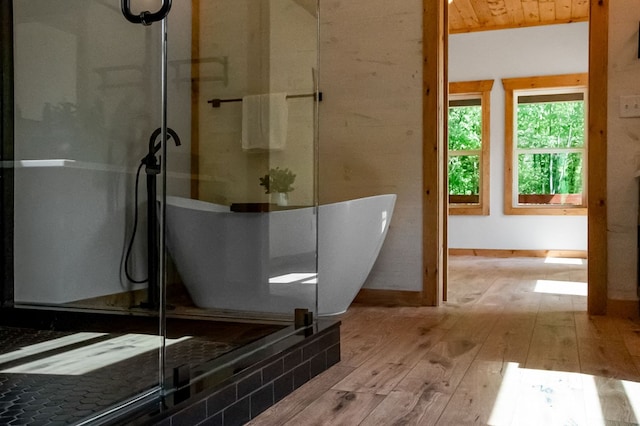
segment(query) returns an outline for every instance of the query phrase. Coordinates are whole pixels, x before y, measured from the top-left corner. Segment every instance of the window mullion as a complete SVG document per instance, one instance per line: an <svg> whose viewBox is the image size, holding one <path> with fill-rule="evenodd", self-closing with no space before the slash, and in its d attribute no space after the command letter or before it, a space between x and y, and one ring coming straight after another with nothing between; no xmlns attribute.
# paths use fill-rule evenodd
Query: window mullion
<svg viewBox="0 0 640 426"><path fill-rule="evenodd" d="M584 153L586 149L582 148L517 148L513 151L517 154L553 154L574 153Z"/></svg>

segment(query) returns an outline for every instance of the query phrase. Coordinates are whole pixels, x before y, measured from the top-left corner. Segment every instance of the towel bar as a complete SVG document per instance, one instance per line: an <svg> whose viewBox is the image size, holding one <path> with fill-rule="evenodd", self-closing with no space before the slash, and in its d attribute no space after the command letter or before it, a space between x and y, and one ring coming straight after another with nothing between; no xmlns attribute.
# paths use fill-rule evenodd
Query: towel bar
<svg viewBox="0 0 640 426"><path fill-rule="evenodd" d="M242 102L242 98L234 98L230 99L211 99L207 101L213 108L220 108L222 103L233 102ZM312 97L315 99L316 95L314 92L309 94L287 95L286 97L287 99L294 98L301 98ZM318 92L318 101L322 101L322 92Z"/></svg>

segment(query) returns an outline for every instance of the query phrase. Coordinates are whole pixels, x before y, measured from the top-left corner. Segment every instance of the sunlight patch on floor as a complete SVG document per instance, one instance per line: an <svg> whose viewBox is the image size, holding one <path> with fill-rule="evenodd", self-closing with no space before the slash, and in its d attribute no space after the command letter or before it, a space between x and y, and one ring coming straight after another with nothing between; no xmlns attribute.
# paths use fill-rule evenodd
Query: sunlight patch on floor
<svg viewBox="0 0 640 426"><path fill-rule="evenodd" d="M38 374L61 375L81 375L142 354L146 352L159 349L161 342L161 337L156 335L127 334L97 343L26 363L0 371L2 373ZM165 345L169 346L191 338L190 335L176 339L165 339Z"/></svg>
<svg viewBox="0 0 640 426"><path fill-rule="evenodd" d="M604 392L600 393L593 376L577 373L520 368L518 363L509 362L505 370L502 382L488 421L488 425L579 425L583 424L598 425L607 424L602 412L601 399L612 397ZM632 400L632 395L628 395L628 399Z"/></svg>
<svg viewBox="0 0 640 426"><path fill-rule="evenodd" d="M534 291L537 293L558 294L566 295L587 296L588 292L588 287L586 282L565 281L545 280L537 280Z"/></svg>
<svg viewBox="0 0 640 426"><path fill-rule="evenodd" d="M4 354L0 354L0 363L5 363L29 356L61 348L65 346L81 342L87 340L106 335L106 333L82 332L66 336L19 348L20 349Z"/></svg>
<svg viewBox="0 0 640 426"><path fill-rule="evenodd" d="M636 419L640 419L640 383L623 380L621 382L627 396L628 401L631 406Z"/></svg>
<svg viewBox="0 0 640 426"><path fill-rule="evenodd" d="M519 363L508 362L504 372L504 376L488 422L489 425L507 425L511 423L513 412L513 408L517 400L519 383Z"/></svg>

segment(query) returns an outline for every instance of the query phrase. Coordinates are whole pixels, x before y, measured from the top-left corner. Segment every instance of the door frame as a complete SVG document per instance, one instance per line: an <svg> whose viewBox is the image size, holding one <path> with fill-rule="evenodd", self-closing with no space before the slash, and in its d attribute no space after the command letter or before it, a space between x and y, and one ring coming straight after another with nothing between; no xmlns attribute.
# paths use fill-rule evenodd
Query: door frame
<svg viewBox="0 0 640 426"><path fill-rule="evenodd" d="M608 262L607 227L607 156L608 50L609 0L591 0L589 22L589 88L587 176L588 234L588 293L587 302L589 314L602 315L607 313L608 292L607 288Z"/></svg>
<svg viewBox="0 0 640 426"><path fill-rule="evenodd" d="M446 132L446 108L448 95L447 72L447 10L448 4L446 0L423 0L423 142L422 205L423 209L422 226L422 272L423 282L421 294L421 305L438 306L446 299L447 255L448 246L446 235L448 200L445 188L447 179L445 161L447 155Z"/></svg>
<svg viewBox="0 0 640 426"><path fill-rule="evenodd" d="M447 15L448 2L444 0L437 1L423 0L423 210L423 270L422 305L439 306L446 298L447 266L448 262L447 221L446 161L447 155L446 145L447 55L447 40L448 36ZM589 37L588 152L587 156L588 234L587 258L588 262L588 293L587 302L589 314L602 315L607 313L607 270L608 266L607 227L607 156L608 8L608 0L590 0Z"/></svg>

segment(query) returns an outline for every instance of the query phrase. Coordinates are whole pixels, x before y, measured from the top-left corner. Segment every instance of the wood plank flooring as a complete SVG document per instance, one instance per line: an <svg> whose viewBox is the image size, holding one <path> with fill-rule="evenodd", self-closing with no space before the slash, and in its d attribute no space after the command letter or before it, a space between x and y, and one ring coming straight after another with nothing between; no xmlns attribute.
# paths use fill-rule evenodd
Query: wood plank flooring
<svg viewBox="0 0 640 426"><path fill-rule="evenodd" d="M376 307L353 305L342 317L342 359L340 363L309 382L252 421L249 425L477 425L634 425L640 423L640 322L631 318L591 317L586 314L586 293L574 294L586 288L586 264L545 263L545 258L513 258L503 259L466 256L450 257L449 301L443 307Z"/></svg>

